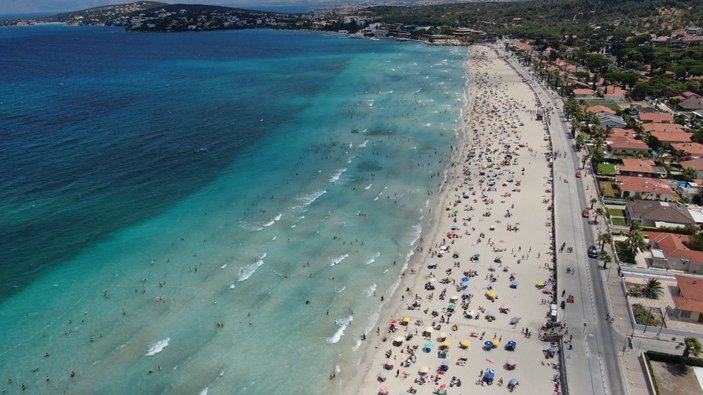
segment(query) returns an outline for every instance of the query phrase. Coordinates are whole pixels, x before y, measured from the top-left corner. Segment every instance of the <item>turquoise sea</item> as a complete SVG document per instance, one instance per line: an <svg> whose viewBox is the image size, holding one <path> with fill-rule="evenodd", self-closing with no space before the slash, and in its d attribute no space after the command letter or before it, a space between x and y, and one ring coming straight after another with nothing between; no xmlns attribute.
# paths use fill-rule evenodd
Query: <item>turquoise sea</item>
<svg viewBox="0 0 703 395"><path fill-rule="evenodd" d="M374 330L383 295L387 301L428 222L427 209L444 179L448 155L455 141L466 90L466 48L430 47L415 43L364 40L307 32L253 30L187 34L135 34L114 28L49 26L0 28L0 260L0 373L0 387L17 394L24 383L28 393L113 394L317 394L339 385L327 378L334 368L342 380L355 370L364 348L359 336Z"/></svg>

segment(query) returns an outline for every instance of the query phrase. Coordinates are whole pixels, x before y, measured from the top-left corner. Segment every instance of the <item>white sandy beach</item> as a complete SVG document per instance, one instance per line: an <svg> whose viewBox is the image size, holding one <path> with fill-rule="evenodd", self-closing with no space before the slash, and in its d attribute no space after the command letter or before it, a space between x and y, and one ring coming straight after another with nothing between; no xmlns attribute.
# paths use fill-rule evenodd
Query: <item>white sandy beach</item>
<svg viewBox="0 0 703 395"><path fill-rule="evenodd" d="M488 46L473 46L467 68L470 80L470 97L467 104L464 144L455 158L441 201L440 214L435 211L431 215L441 216L431 240L424 240L418 250L418 264L411 267L393 298L386 306L379 321L378 329L367 335L368 351L353 379L340 377L342 392L365 394L438 393L459 394L508 393L511 380L519 382L514 391L532 394L554 394L557 357L547 359L544 352L551 344L539 340L539 330L549 316L549 294L535 285L539 282L549 283L552 262L551 241L551 209L552 200L549 161L551 150L543 122L536 119L538 104L534 93L515 71ZM504 348L511 340L517 344L512 352ZM489 369L495 373L493 381L484 378ZM483 345L494 338L495 348L489 349ZM495 292L495 300L487 298L488 291ZM510 323L512 318L520 318L516 325ZM506 361L516 365L509 371ZM494 319L486 319L492 312Z"/></svg>

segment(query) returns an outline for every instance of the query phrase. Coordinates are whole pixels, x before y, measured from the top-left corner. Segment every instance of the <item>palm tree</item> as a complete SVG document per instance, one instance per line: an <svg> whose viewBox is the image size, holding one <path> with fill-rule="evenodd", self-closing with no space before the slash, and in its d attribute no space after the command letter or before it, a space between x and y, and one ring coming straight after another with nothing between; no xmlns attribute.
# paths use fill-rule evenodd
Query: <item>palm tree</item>
<svg viewBox="0 0 703 395"><path fill-rule="evenodd" d="M607 269L607 264L611 262L612 262L612 258L608 252L604 250L601 250L600 253L600 259L602 259L604 263L603 264L603 269Z"/></svg>
<svg viewBox="0 0 703 395"><path fill-rule="evenodd" d="M686 367L687 362L690 356L697 357L703 353L703 346L697 338L688 337L684 339L684 341L676 346L676 349L684 348L681 357L681 363L682 367Z"/></svg>
<svg viewBox="0 0 703 395"><path fill-rule="evenodd" d="M627 234L627 239L626 241L631 252L635 254L639 251L644 250L647 246L643 233L641 232L639 223L633 222Z"/></svg>
<svg viewBox="0 0 703 395"><path fill-rule="evenodd" d="M608 232L606 232L599 235L599 236L601 243L600 249L602 252L603 248L604 250L605 244L609 244L612 243L612 235Z"/></svg>
<svg viewBox="0 0 703 395"><path fill-rule="evenodd" d="M594 204L598 201L596 198L591 198L590 203L591 203L591 207L589 208L593 209Z"/></svg>
<svg viewBox="0 0 703 395"><path fill-rule="evenodd" d="M654 278L650 278L650 279L646 281L642 290L643 295L648 298L653 299L657 299L662 296L664 292L663 287L661 283L658 279Z"/></svg>
<svg viewBox="0 0 703 395"><path fill-rule="evenodd" d="M603 209L600 207L599 207L595 209L594 223L597 224L598 222L598 217L603 215L604 213Z"/></svg>

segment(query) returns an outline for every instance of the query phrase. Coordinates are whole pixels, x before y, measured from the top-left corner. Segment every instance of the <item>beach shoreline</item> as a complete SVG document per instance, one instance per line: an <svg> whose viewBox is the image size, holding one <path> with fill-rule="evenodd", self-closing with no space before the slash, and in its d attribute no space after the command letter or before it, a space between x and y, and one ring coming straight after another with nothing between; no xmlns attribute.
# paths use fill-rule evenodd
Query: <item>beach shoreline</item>
<svg viewBox="0 0 703 395"><path fill-rule="evenodd" d="M484 240L486 235L505 234L494 225L502 220L476 219L478 212L473 205L481 205L475 197L472 205L467 195L471 189L474 196L479 191L488 211L484 218L490 218L495 193L499 187L487 187L483 183L488 177L482 176L473 178L464 163L472 162L468 166L486 162L478 158L497 153L502 150L508 140L495 137L494 133L478 132L480 128L499 127L501 132L509 135L524 150L517 154L516 147L506 148L504 154L512 150L516 157L503 165L511 167L510 174L501 180L503 186L518 192L504 192L501 203L514 202L505 217L531 218L534 205L541 203L551 205L550 171L548 161L551 155L551 146L543 128L542 122L535 120L539 104L533 92L507 63L499 57L494 49L483 45L470 47L470 54L465 66L467 75L466 96L457 143L451 154L451 163L447 163L447 178L440 191L441 195L432 206L430 225L415 247L415 252L408 264L407 270L402 273L398 287L389 289L394 292L381 308L376 331L364 334L367 340L362 347L362 357L352 377L347 377L344 371L338 378L339 393L357 393L361 394L382 393L396 394L401 392L434 393L441 390L457 393L472 391L467 386L474 383L475 372L471 369L454 367L455 350L461 341L472 338L471 346L464 347L458 353L473 349L479 353L493 353L486 359L491 365L495 362L492 355L502 351L481 351L478 333L482 330L481 341L487 332L501 333L500 339L505 335L522 343L529 342L529 353L538 352L550 345L537 340L536 333L544 322L542 313L549 310L548 305L536 310L526 305L523 296L513 297L510 301L523 317L528 316L518 325L510 325L503 316L488 322L453 318L452 332L436 338L437 333L431 330L420 337L420 333L433 319L432 326L439 328L453 314L443 307L447 286L438 299L428 292L427 285L437 280L435 273L440 277L440 269L446 269L444 273L451 273L451 269L461 267L461 270L477 271L491 281L498 281L499 274L491 274L496 270L494 262L489 265L487 257L480 264L469 258L474 251L507 254L508 247L503 248L487 237L488 243ZM534 294L536 290L531 289L531 282L540 283L544 278L549 285L550 278L552 240L551 207L545 207L546 227L536 220L533 228L544 230L526 235L524 230L520 234L521 241L527 242L530 252L518 259L519 252L513 251L517 244L510 250L513 256L511 264L529 263L533 268L520 267L525 273L511 273L511 280L517 276L525 283L515 295ZM522 366L523 358L516 358L521 366L521 379L543 377L539 385L534 386L530 383L535 393L552 393L554 386L552 380L556 365L552 362L535 366ZM437 376L431 375L442 362L434 357L435 348L428 352L421 352L420 347L424 342L426 347L433 340L439 342L430 346L440 349L444 339L455 343L446 347L445 359L448 363L446 374L438 369ZM473 296L454 301L463 304L465 315L471 299L484 302L483 292L473 285ZM530 164L534 168L518 176L516 166L519 160L525 165L524 149L530 150ZM487 94L494 89L507 93L506 83L501 82L506 75L511 84L521 84L518 89L511 86L509 98ZM502 369L495 366L497 381L500 374L499 385L488 385L488 389L503 393L509 390L503 386ZM465 356L456 361L462 361L468 366L481 366L477 383L486 386L482 377L484 362L466 362ZM522 189L529 189L518 196L530 198L516 200L508 199L512 193L518 194ZM468 214L461 209L462 204L473 213L457 223L457 217ZM517 183L512 178L531 178L531 185ZM496 117L492 118L477 110L492 108ZM436 260L439 266L434 271L427 268L429 260ZM480 235L475 245L462 237ZM448 275L445 284L456 285L456 279ZM510 213L516 203L523 200L527 202ZM409 308L408 299L418 304L418 309ZM538 259L528 257L534 247ZM523 325L520 336L515 334L517 326ZM506 228L508 232L517 231L509 223ZM532 224L515 225L531 230ZM457 378L462 389L454 390ZM396 331L404 331L405 338L399 337ZM510 107L510 113L499 112L498 107L505 111ZM547 190L541 189L540 180L546 185ZM445 249L443 254L438 256L440 246ZM524 328L535 335L525 335ZM496 286L499 293L508 291ZM452 203L457 210L451 215ZM503 182L510 176L510 185ZM537 158L536 164L532 165L532 158ZM478 306L481 311L487 311L483 306ZM427 371L418 374L418 368ZM444 234L447 227L453 230ZM456 230L449 242L446 240ZM388 326L394 320L398 322L394 325ZM520 126L513 124L516 118ZM539 287L536 294L542 296ZM433 310L432 318L427 310ZM535 136L544 137L535 141ZM481 151L477 159L476 150ZM543 298L540 304L547 304ZM453 376L451 381L445 375ZM539 146L533 151L532 145ZM477 283L479 278L471 279ZM450 332L448 327L442 331ZM489 282L489 290L493 289Z"/></svg>

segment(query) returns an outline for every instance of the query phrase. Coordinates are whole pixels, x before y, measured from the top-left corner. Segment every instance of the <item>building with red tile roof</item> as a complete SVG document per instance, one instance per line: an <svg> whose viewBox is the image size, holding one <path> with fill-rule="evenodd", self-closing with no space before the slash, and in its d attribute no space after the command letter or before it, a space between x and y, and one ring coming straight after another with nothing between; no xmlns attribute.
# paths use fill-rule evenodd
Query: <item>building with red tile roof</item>
<svg viewBox="0 0 703 395"><path fill-rule="evenodd" d="M680 162L680 165L684 168L692 168L696 170L698 174L698 178L703 178L703 158L696 158L698 159L693 159L685 161Z"/></svg>
<svg viewBox="0 0 703 395"><path fill-rule="evenodd" d="M677 275L675 276L677 284L676 293L673 297L674 304L676 308L674 312L677 317L684 320L696 322L703 322L703 278Z"/></svg>
<svg viewBox="0 0 703 395"><path fill-rule="evenodd" d="M573 94L577 97L584 97L595 96L596 92L591 89L581 88L579 89L575 89L573 90Z"/></svg>
<svg viewBox="0 0 703 395"><path fill-rule="evenodd" d="M627 176L616 176L616 181L621 192L620 195L621 199L630 197L647 200L651 200L672 201L676 193L670 185L670 181L645 177Z"/></svg>
<svg viewBox="0 0 703 395"><path fill-rule="evenodd" d="M703 273L703 251L695 251L687 247L684 243L690 239L688 235L659 232L645 232L649 240L651 255L650 266L662 268L680 270L690 273L698 274Z"/></svg>
<svg viewBox="0 0 703 395"><path fill-rule="evenodd" d="M686 153L689 159L697 159L703 157L703 144L692 142L690 143L676 143L672 144L672 147L678 150L682 151Z"/></svg>
<svg viewBox="0 0 703 395"><path fill-rule="evenodd" d="M673 123L673 115L669 113L653 112L640 112L638 115L639 120L644 123L650 122L661 123Z"/></svg>
<svg viewBox="0 0 703 395"><path fill-rule="evenodd" d="M691 138L692 134L685 132L678 132L654 131L649 133L658 140L666 143L687 143L691 142Z"/></svg>
<svg viewBox="0 0 703 395"><path fill-rule="evenodd" d="M684 126L679 124L669 123L646 123L641 125L644 132L684 132L685 130Z"/></svg>
<svg viewBox="0 0 703 395"><path fill-rule="evenodd" d="M653 160L647 159L623 158L623 164L618 166L619 174L623 175L643 177L660 178L666 178L667 174L666 170L662 167L656 166Z"/></svg>
<svg viewBox="0 0 703 395"><path fill-rule="evenodd" d="M616 112L610 108L602 105L595 105L587 108L587 111L593 113L605 113L610 114L615 116Z"/></svg>
<svg viewBox="0 0 703 395"><path fill-rule="evenodd" d="M649 147L644 141L640 140L634 138L634 132L631 136L624 136L612 135L606 138L606 144L608 152L614 154L618 154L628 152L649 152Z"/></svg>

